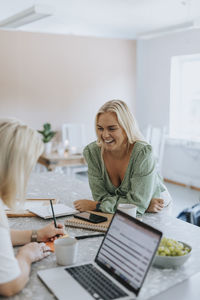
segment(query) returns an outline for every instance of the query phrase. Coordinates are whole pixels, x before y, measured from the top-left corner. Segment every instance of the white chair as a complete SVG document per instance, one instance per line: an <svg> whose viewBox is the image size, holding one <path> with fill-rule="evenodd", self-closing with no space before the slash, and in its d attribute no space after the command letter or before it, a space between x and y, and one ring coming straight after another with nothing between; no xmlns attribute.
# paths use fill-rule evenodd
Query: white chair
<svg viewBox="0 0 200 300"><path fill-rule="evenodd" d="M62 138L63 144L67 146L71 154L82 154L83 150L86 145L86 134L85 125L80 123L66 123L62 125ZM87 173L88 168L86 167L88 166L83 166L81 165L79 166L75 165L77 166L72 166L68 168L67 169L67 173L73 175L84 173Z"/></svg>
<svg viewBox="0 0 200 300"><path fill-rule="evenodd" d="M150 144L152 145L153 151L156 158L157 159L158 167L161 173L162 168L162 164L163 160L164 150L166 134L166 129L165 127L161 128L157 127L154 127L150 125L147 128L146 141Z"/></svg>
<svg viewBox="0 0 200 300"><path fill-rule="evenodd" d="M69 150L72 154L81 153L82 153L83 149L86 145L86 141L85 126L84 124L74 123L67 123L62 125L62 140L64 145L68 146Z"/></svg>

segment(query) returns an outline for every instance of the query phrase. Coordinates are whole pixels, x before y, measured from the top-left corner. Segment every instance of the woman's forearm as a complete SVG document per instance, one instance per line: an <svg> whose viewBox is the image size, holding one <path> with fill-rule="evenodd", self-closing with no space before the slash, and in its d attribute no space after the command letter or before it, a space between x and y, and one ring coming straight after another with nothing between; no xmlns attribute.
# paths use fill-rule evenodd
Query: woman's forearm
<svg viewBox="0 0 200 300"><path fill-rule="evenodd" d="M0 295L2 295L8 297L12 296L16 294L23 289L27 282L28 282L29 278L30 269L31 265L31 261L28 256L24 255L24 253L19 251L16 257L18 261L19 266L21 271L21 274L15 279L9 282L2 284L0 284Z"/></svg>
<svg viewBox="0 0 200 300"><path fill-rule="evenodd" d="M11 296L19 292L25 286L29 279L30 268L32 263L37 261L46 257L50 254L49 249L50 248L44 244L46 243L42 243L32 242L34 243L29 243L21 247L18 252L16 256L20 270L21 271L19 276L15 279L11 281L6 283L0 284L0 295L9 296ZM27 236L28 238L28 233Z"/></svg>
<svg viewBox="0 0 200 300"><path fill-rule="evenodd" d="M30 242L31 240L32 230L15 230L11 229L10 231L11 235L11 239L13 246L22 245L23 245Z"/></svg>
<svg viewBox="0 0 200 300"><path fill-rule="evenodd" d="M96 201L84 199L82 199L74 201L74 204L75 208L81 212L84 211L89 211L87 210L91 211L96 210L96 206L98 202Z"/></svg>

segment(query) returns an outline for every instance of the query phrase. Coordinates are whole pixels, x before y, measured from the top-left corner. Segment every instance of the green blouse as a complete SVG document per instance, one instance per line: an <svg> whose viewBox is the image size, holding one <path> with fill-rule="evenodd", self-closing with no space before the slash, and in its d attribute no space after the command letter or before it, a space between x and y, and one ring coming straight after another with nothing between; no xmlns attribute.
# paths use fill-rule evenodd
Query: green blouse
<svg viewBox="0 0 200 300"><path fill-rule="evenodd" d="M133 148L128 166L124 178L119 187L113 185L110 179L101 156L101 149L97 145L95 141L84 148L84 156L88 165L88 171L89 183L94 200L100 202L100 210L104 212L114 213L119 203L134 203L137 207L137 211L142 215L148 207L151 200L153 197L160 198L160 193L166 190L166 188L157 170L155 157L153 156L152 147L144 141L137 141Z"/></svg>

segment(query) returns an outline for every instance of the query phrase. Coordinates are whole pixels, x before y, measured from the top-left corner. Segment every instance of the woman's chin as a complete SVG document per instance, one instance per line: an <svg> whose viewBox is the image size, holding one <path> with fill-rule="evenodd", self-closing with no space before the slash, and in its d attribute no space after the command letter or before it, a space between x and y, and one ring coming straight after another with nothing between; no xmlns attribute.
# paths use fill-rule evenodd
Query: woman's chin
<svg viewBox="0 0 200 300"><path fill-rule="evenodd" d="M104 149L110 151L115 150L116 147L114 146L116 146L115 143L107 144L104 143Z"/></svg>

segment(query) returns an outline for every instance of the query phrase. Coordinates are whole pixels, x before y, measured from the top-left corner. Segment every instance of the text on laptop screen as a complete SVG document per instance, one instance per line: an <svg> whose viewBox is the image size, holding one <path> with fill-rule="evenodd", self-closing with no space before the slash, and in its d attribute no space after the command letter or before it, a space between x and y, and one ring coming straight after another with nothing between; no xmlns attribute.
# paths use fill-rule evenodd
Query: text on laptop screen
<svg viewBox="0 0 200 300"><path fill-rule="evenodd" d="M116 213L111 225L104 240L102 244L99 252L96 258L96 261L102 264L113 273L119 277L129 285L137 290L140 289L147 271L160 239L160 235L148 228L144 227L123 215Z"/></svg>

